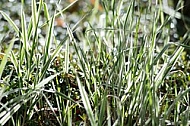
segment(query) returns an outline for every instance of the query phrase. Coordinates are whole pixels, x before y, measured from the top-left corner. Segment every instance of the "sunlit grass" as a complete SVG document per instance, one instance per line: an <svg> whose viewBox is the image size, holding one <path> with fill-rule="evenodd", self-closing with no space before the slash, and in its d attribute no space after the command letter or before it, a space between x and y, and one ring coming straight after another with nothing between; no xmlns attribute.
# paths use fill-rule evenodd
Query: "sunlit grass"
<svg viewBox="0 0 190 126"><path fill-rule="evenodd" d="M5 12L0 11L2 15L9 23L15 32L16 37L12 39L10 44L5 53L0 65L2 69L0 69L1 85L0 98L1 102L0 107L0 125L83 125L101 126L106 125L110 126L141 125L164 125L168 124L175 125L188 125L189 123L189 82L188 75L184 73L180 83L177 83L178 79L176 75L180 70L175 68L180 61L184 48L190 48L186 45L190 40L188 31L177 43L170 42L171 37L170 32L170 21L173 16L169 15L164 16L163 7L157 3L152 4L151 2L143 3L139 3L134 1L114 0L107 0L100 2L104 10L99 10L99 1L95 3L94 9L83 15L79 21L72 27L66 25L67 32L64 36L64 40L58 40L54 34L54 23L55 19L58 15L63 16L62 13L76 2L75 1L65 8L56 10L53 14L49 12L47 4L41 0L37 3L32 0L30 22L26 22L26 16L24 10L25 6L23 1L21 11L21 26L18 27ZM47 31L44 37L45 45L39 50L39 39L42 35L38 31L39 29ZM20 43L19 51L15 53L11 50L15 40L18 39ZM76 30L79 23L85 23L85 30L82 34ZM41 17L45 18L45 22L40 26L39 23ZM79 35L77 40L73 33L74 32ZM158 45L158 41L163 42ZM44 13L45 17L40 14Z"/></svg>

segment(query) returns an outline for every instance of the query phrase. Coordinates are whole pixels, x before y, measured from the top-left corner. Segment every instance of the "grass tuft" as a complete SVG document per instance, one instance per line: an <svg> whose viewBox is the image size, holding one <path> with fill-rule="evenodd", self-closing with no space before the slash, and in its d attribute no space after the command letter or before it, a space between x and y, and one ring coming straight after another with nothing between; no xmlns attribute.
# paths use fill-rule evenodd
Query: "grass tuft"
<svg viewBox="0 0 190 126"><path fill-rule="evenodd" d="M107 126L144 125L189 125L189 91L189 63L184 49L189 49L188 43L190 40L188 32L176 42L171 42L174 38L173 34L176 30L170 27L175 16L164 12L165 5L163 6L160 1L150 1L108 0L92 2L93 6L89 5L89 1L80 1L76 0L70 3L65 8L61 8L61 0L54 5L58 8L52 11L49 7L49 3L42 0L38 2L31 0L31 16L29 16L25 11L27 7L22 0L20 18L21 26L17 26L11 18L4 12L0 10L1 14L14 31L15 35L6 49L2 54L0 66L0 125L7 125L78 125ZM69 8L77 4L88 8L76 22L70 25L65 18L69 12ZM65 33L61 33L62 39L57 33L57 27L54 23L58 17L64 19L65 26L60 26ZM18 52L13 49L15 41L19 42ZM81 11L73 13L80 13Z"/></svg>

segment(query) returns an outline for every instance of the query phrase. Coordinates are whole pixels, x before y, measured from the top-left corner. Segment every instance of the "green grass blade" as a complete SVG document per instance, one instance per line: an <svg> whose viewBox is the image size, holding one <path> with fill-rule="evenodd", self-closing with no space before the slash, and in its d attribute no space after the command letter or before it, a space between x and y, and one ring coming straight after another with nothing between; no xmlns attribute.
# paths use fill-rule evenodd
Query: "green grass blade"
<svg viewBox="0 0 190 126"><path fill-rule="evenodd" d="M8 57L10 52L11 52L13 46L16 39L14 37L11 41L11 42L8 48L5 53L5 55L4 55L0 65L0 78L1 78L3 71L7 62Z"/></svg>
<svg viewBox="0 0 190 126"><path fill-rule="evenodd" d="M88 95L83 86L81 83L80 78L79 80L78 75L76 75L77 82L79 87L79 89L82 99L84 107L86 110L88 116L91 124L92 126L96 126L97 125L95 119L95 117L92 110L89 98L88 99Z"/></svg>
<svg viewBox="0 0 190 126"><path fill-rule="evenodd" d="M18 104L13 107L13 108L10 109L8 112L7 111L4 111L0 113L1 116L3 114L4 116L0 119L0 123L1 125L4 125L12 116L16 111L18 111L18 110L21 107L21 104ZM6 114L5 113L6 113ZM5 114L5 115L4 114Z"/></svg>
<svg viewBox="0 0 190 126"><path fill-rule="evenodd" d="M80 0L76 0L74 1L68 5L68 6L57 13L56 13L55 17L59 16L60 14L61 16L61 12L62 13L68 9L72 6L77 2Z"/></svg>
<svg viewBox="0 0 190 126"><path fill-rule="evenodd" d="M33 27L34 29L32 30L35 30L37 26L37 17L39 16L36 15L37 13L36 0L32 0L32 21Z"/></svg>
<svg viewBox="0 0 190 126"><path fill-rule="evenodd" d="M46 3L45 2L43 8L44 6L44 11L45 17L47 21L47 23L50 19L48 8ZM44 23L43 27L45 25Z"/></svg>
<svg viewBox="0 0 190 126"><path fill-rule="evenodd" d="M53 14L53 17L52 17L50 22L49 23L48 31L47 35L47 39L45 44L44 55L44 59L43 63L44 65L47 61L47 57L48 58L50 54L50 50L53 39L53 35L54 25L55 16Z"/></svg>
<svg viewBox="0 0 190 126"><path fill-rule="evenodd" d="M49 83L49 81L53 80L56 76L60 74L61 73L57 73L57 74L52 75L46 78L39 83L37 84L35 88L38 89L39 89L45 86L45 84Z"/></svg>
<svg viewBox="0 0 190 126"><path fill-rule="evenodd" d="M107 92L105 91L104 95L102 97L101 103L99 116L98 121L98 125L101 126L103 125L103 122L105 118L104 118L106 110L107 104L106 105L107 101Z"/></svg>
<svg viewBox="0 0 190 126"><path fill-rule="evenodd" d="M0 11L0 12L3 16L9 23L13 28L17 34L18 35L20 35L20 30L19 29L14 22L7 14L2 11Z"/></svg>

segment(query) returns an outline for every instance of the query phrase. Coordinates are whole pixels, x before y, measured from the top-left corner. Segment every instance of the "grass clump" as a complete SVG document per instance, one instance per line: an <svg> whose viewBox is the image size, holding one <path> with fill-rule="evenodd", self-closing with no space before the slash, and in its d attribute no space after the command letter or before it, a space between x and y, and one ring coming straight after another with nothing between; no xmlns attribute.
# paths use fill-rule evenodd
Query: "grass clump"
<svg viewBox="0 0 190 126"><path fill-rule="evenodd" d="M101 5L97 0L92 11L88 11L73 27L66 26L67 31L62 40L58 40L54 33L55 29L54 22L57 16L62 15L70 6L70 5L64 9L58 9L54 13L50 14L46 3L42 0L38 3L34 0L32 0L31 4L31 16L29 22L26 21L24 8L25 6L22 1L21 14L21 29L2 11L0 12L13 28L15 33L15 38L12 39L10 44L1 61L2 70L0 69L1 85L0 125L90 125L94 126L111 125L117 126L132 125L189 125L189 84L185 82L190 81L187 74L182 72L180 80L178 74L180 71L177 64L182 63L183 55L181 56L184 48L188 48L187 44L189 40L188 32L176 43L172 42L170 23L172 15L163 16L162 4L149 2L141 3L135 1L121 0L102 1ZM11 50L15 40L20 42L19 50L15 52ZM81 24L85 24L84 34L76 29ZM39 34L39 30L46 31L45 35ZM44 46L40 45L41 38L44 42ZM40 25L40 20L45 21Z"/></svg>

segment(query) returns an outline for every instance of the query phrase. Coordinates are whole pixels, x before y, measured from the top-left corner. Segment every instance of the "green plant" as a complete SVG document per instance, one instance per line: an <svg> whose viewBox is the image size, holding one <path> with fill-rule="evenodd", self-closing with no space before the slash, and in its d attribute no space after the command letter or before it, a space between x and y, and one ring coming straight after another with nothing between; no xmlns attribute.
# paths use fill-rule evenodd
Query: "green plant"
<svg viewBox="0 0 190 126"><path fill-rule="evenodd" d="M188 99L189 89L186 87L183 92L176 91L175 97L168 99L169 95L168 92L161 92L165 87L160 85L167 85L165 82L166 77L170 76L170 72L174 67L184 48L181 44L177 44L170 42L170 33L169 20L173 17L169 15L169 16L165 18L157 15L163 15L162 5L157 5L154 6L150 3L146 3L145 6L138 5L136 8L135 1L117 1L113 0L111 1L103 1L105 11L103 15L104 19L103 24L92 24L89 21L89 26L83 39L85 39L90 47L89 53L78 47L76 42L74 42L75 48L79 59L79 63L84 74L85 82L77 79L83 103L90 121L91 125L152 125L165 125L169 122L172 124L179 124L180 120L180 114L188 110L183 109L175 113L171 113L171 109L175 111L175 105L179 108L184 107L180 103L187 99ZM179 41L185 46L189 40L188 33ZM159 46L157 41L163 41L162 46ZM185 125L190 121L186 118ZM155 6L160 6L159 10ZM96 28L96 25L100 27L100 29ZM83 86L88 88L84 90ZM138 11L134 10L138 7ZM177 118L173 117L174 114ZM126 13L122 13L123 10ZM93 18L96 15L92 15Z"/></svg>
<svg viewBox="0 0 190 126"><path fill-rule="evenodd" d="M101 2L104 9L101 13L98 8L99 1L96 1L95 8L84 16L71 28L67 25L67 33L62 41L59 43L54 34L54 21L56 16L60 15L73 4L62 10L55 11L51 16L46 4L42 0L37 4L35 0L32 0L32 15L29 22L26 21L24 10L24 3L22 0L21 19L21 28L19 29L11 19L2 10L0 12L13 28L16 34L16 39L20 40L20 47L18 52L14 53L11 49L15 40L13 39L1 62L0 76L2 77L1 85L0 125L78 125L82 124L95 126L110 125L118 126L133 125L164 125L168 124L177 125L189 125L189 85L184 82L187 80L186 74L180 78L172 71L179 72L181 71L175 68L180 60L184 48L189 48L187 44L189 40L188 31L178 43L174 43L170 42L171 37L170 33L172 30L170 26L171 15L164 16L162 4L148 2L140 3L134 0L118 0L105 0ZM78 36L78 40L74 37L73 32L83 19L87 25L84 34L76 31ZM45 36L38 34L38 28L43 29L48 33ZM39 37L45 41L45 46L40 50ZM43 20L42 12L45 18L44 24L40 25L38 21ZM82 46L77 41L82 41ZM158 41L163 42L158 45ZM61 51L62 47L66 51ZM52 48L53 43L56 47Z"/></svg>
<svg viewBox="0 0 190 126"><path fill-rule="evenodd" d="M59 55L60 51L68 37L66 36L58 45L54 35L54 23L55 17L61 14L65 9L61 10L50 16L48 10L46 3L40 0L37 8L37 4L35 0L32 0L32 15L29 22L26 22L24 1L22 1L21 16L21 29L15 24L7 14L0 10L0 12L13 28L15 32L17 39L13 39L8 49L1 62L1 69L0 73L4 72L3 80L1 85L4 85L1 91L1 98L2 100L1 105L0 124L2 125L6 124L11 125L27 125L38 124L43 125L43 123L54 124L51 122L44 119L49 117L45 114L50 111L59 125L63 124L62 112L54 109L52 102L62 103L61 99L69 99L72 101L76 102L64 94L57 91L58 86L55 87L53 81L61 74L65 73L64 69L57 71L52 68L52 64ZM47 32L46 36L42 37L43 38L45 45L42 49L39 49L40 45L39 40L41 37L39 33L38 35L39 28L43 29L44 28ZM14 53L11 49L13 45L16 40L20 42L19 52ZM45 15L45 20L42 26L39 25L40 18L42 13ZM53 94L52 98L56 96L56 101L50 101L49 94ZM7 58L8 56L10 65L6 67ZM57 45L53 51L52 49L53 43ZM60 117L56 116L58 111L59 116ZM50 83L50 87L48 86Z"/></svg>

